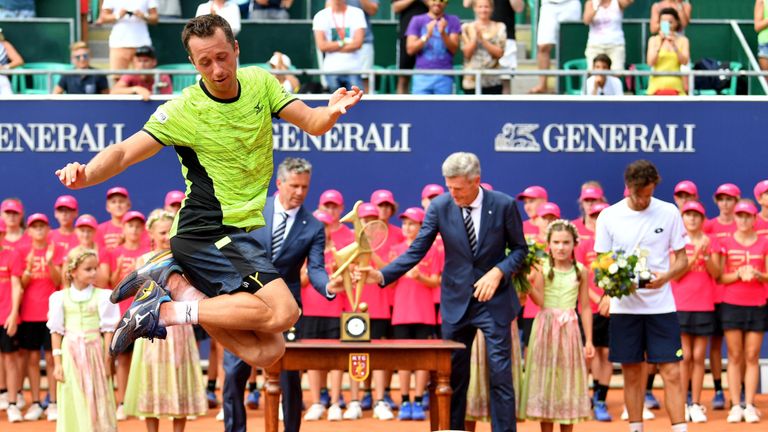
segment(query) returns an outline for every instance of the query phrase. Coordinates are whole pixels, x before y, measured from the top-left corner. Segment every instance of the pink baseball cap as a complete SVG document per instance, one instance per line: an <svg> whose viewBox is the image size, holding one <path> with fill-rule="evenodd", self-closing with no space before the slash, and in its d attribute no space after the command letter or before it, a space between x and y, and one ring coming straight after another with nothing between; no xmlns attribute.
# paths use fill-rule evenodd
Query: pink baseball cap
<svg viewBox="0 0 768 432"><path fill-rule="evenodd" d="M410 207L400 214L399 218L404 219L402 218L407 218L415 222L422 223L424 219L425 215L424 210L420 207Z"/></svg>
<svg viewBox="0 0 768 432"><path fill-rule="evenodd" d="M5 223L1 218L0 221L0 232L4 233L7 232L7 227Z"/></svg>
<svg viewBox="0 0 768 432"><path fill-rule="evenodd" d="M78 209L78 203L75 197L68 195L62 195L57 198L55 202L54 209L57 209L61 207L69 208L69 209L77 211Z"/></svg>
<svg viewBox="0 0 768 432"><path fill-rule="evenodd" d="M326 225L332 224L333 220L332 216L328 213L324 211L320 210L316 210L312 213L314 217L321 222Z"/></svg>
<svg viewBox="0 0 768 432"><path fill-rule="evenodd" d="M8 211L23 214L24 212L23 206L20 201L13 199L5 199L0 206L0 212L6 212Z"/></svg>
<svg viewBox="0 0 768 432"><path fill-rule="evenodd" d="M756 184L753 191L754 193L755 199L759 201L760 197L765 193L768 192L768 180L762 180Z"/></svg>
<svg viewBox="0 0 768 432"><path fill-rule="evenodd" d="M124 196L129 199L129 194L126 188L118 186L119 187L114 187L109 189L106 194L107 199L108 198L113 195L115 194L119 194Z"/></svg>
<svg viewBox="0 0 768 432"><path fill-rule="evenodd" d="M493 186L489 183L486 183L484 182L480 184L481 187L487 190L492 191L494 190Z"/></svg>
<svg viewBox="0 0 768 432"><path fill-rule="evenodd" d="M184 192L176 190L172 190L166 194L165 198L164 205L167 206L174 204L180 204L184 200L186 196Z"/></svg>
<svg viewBox="0 0 768 432"><path fill-rule="evenodd" d="M680 213L684 213L688 211L694 211L699 213L704 217L706 217L706 213L705 209L702 204L696 201L687 201L683 206Z"/></svg>
<svg viewBox="0 0 768 432"><path fill-rule="evenodd" d="M85 214L78 217L75 223L75 228L82 227L89 227L95 230L98 228L98 223L96 219L92 216L88 214Z"/></svg>
<svg viewBox="0 0 768 432"><path fill-rule="evenodd" d="M583 201L588 199L595 200L601 200L605 197L602 189L598 187L594 186L587 186L581 190L581 195L580 193L579 201Z"/></svg>
<svg viewBox="0 0 768 432"><path fill-rule="evenodd" d="M35 222L43 222L48 225L50 225L49 219L48 218L45 214L41 213L36 213L32 214L28 217L26 222L27 226L31 225Z"/></svg>
<svg viewBox="0 0 768 432"><path fill-rule="evenodd" d="M388 190L381 189L373 192L371 196L370 202L377 206L383 203L388 203L392 205L396 205L392 192Z"/></svg>
<svg viewBox="0 0 768 432"><path fill-rule="evenodd" d="M131 220L136 219L140 219L142 222L146 222L146 218L141 212L137 211L128 211L122 218L122 223L126 223Z"/></svg>
<svg viewBox="0 0 768 432"><path fill-rule="evenodd" d="M548 198L548 194L546 189L540 186L530 186L526 188L515 197L519 200L523 200L525 198L539 198L547 200Z"/></svg>
<svg viewBox="0 0 768 432"><path fill-rule="evenodd" d="M546 202L539 206L537 210L537 216L541 217L549 215L554 215L557 219L561 217L560 207L556 204L551 202Z"/></svg>
<svg viewBox="0 0 768 432"><path fill-rule="evenodd" d="M319 204L323 205L330 202L336 204L340 206L344 204L343 195L338 190L330 189L322 193L320 197Z"/></svg>
<svg viewBox="0 0 768 432"><path fill-rule="evenodd" d="M608 204L603 202L599 202L594 204L590 207L589 212L588 212L590 216L598 214L611 205Z"/></svg>
<svg viewBox="0 0 768 432"><path fill-rule="evenodd" d="M674 194L677 194L681 192L687 193L694 196L698 197L698 190L696 184L691 181L687 180L683 180L676 185L674 189Z"/></svg>
<svg viewBox="0 0 768 432"><path fill-rule="evenodd" d="M719 186L716 190L714 195L715 197L719 195L725 195L730 196L736 198L740 198L741 194L739 187L734 184L730 183L726 183Z"/></svg>
<svg viewBox="0 0 768 432"><path fill-rule="evenodd" d="M748 201L742 201L737 203L734 209L734 214L743 213L747 213L754 216L758 214L758 211L755 205Z"/></svg>
<svg viewBox="0 0 768 432"><path fill-rule="evenodd" d="M358 217L364 218L362 217L368 217L372 216L379 217L378 207L371 203L364 203L357 207L359 208L357 209Z"/></svg>
<svg viewBox="0 0 768 432"><path fill-rule="evenodd" d="M422 199L426 198L430 198L444 193L444 189L441 185L435 184L427 184L423 189L421 195Z"/></svg>

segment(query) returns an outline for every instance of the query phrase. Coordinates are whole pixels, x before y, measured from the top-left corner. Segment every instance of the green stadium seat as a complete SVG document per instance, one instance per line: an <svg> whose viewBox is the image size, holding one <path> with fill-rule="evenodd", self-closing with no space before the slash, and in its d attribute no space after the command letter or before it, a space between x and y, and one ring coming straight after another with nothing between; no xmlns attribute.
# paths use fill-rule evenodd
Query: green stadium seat
<svg viewBox="0 0 768 432"><path fill-rule="evenodd" d="M721 95L727 95L734 96L737 94L738 76L730 76L730 83L729 87L721 91ZM743 70L743 66L740 62L732 61L730 63L730 70L735 72Z"/></svg>
<svg viewBox="0 0 768 432"><path fill-rule="evenodd" d="M649 80L650 76L644 75L646 76L634 76L634 87L636 95L646 95L646 91L648 87ZM651 67L644 63L633 64L630 68L639 71L650 71Z"/></svg>
<svg viewBox="0 0 768 432"><path fill-rule="evenodd" d="M48 86L48 76L44 74L38 74L29 76L19 76L17 83L19 94L50 94L60 78L59 74L52 75L51 84L50 89ZM44 62L31 62L17 69L30 70L71 70L74 68L72 64L66 63Z"/></svg>
<svg viewBox="0 0 768 432"><path fill-rule="evenodd" d="M180 94L184 88L195 84L197 80L196 74L171 74L172 85L174 94ZM158 65L157 69L169 71L188 70L195 70L194 66L190 63L175 63L171 64Z"/></svg>
<svg viewBox="0 0 768 432"><path fill-rule="evenodd" d="M564 94L569 95L581 95L584 83L584 76L580 75L574 76L565 76L565 89ZM587 62L586 58L580 58L567 61L563 65L563 70L578 70L587 71Z"/></svg>
<svg viewBox="0 0 768 432"><path fill-rule="evenodd" d="M458 94L461 95L465 94L464 91L462 84L463 76L461 75L456 75L452 78L454 78L454 94ZM464 66L460 64L456 64L452 66L454 70L463 70Z"/></svg>

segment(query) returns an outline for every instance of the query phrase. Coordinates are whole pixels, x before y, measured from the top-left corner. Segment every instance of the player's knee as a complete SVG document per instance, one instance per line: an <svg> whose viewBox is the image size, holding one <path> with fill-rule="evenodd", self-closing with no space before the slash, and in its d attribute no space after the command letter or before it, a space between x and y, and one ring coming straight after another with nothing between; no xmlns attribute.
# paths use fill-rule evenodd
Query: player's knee
<svg viewBox="0 0 768 432"><path fill-rule="evenodd" d="M240 356L244 361L253 367L265 368L271 366L282 357L285 351L285 344L281 336L273 341L266 342L261 344L256 348L247 350Z"/></svg>
<svg viewBox="0 0 768 432"><path fill-rule="evenodd" d="M270 330L274 332L284 332L290 329L298 320L300 316L300 310L294 298L290 297L274 308L273 313L272 325Z"/></svg>

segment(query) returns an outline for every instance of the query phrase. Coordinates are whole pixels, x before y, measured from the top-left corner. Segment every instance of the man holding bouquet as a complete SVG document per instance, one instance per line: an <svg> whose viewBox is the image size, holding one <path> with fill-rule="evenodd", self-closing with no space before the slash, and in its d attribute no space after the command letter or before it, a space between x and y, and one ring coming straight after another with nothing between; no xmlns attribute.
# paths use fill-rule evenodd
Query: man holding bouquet
<svg viewBox="0 0 768 432"><path fill-rule="evenodd" d="M666 406L671 420L673 432L687 432L684 409L685 396L681 381L680 366L682 355L679 326L670 282L681 274L687 266L685 231L680 213L674 205L654 198L652 193L661 180L656 167L649 161L639 160L630 164L625 171L624 178L629 194L625 199L602 211L597 220L594 249L598 254L621 251L628 255L636 255L639 259L634 271L639 274L636 290L624 296L601 299L601 311L610 300L610 361L621 363L625 381L624 394L629 417L629 432L643 432L642 413L646 378L644 362L657 364L664 381ZM669 249L675 253L674 267L670 268Z"/></svg>

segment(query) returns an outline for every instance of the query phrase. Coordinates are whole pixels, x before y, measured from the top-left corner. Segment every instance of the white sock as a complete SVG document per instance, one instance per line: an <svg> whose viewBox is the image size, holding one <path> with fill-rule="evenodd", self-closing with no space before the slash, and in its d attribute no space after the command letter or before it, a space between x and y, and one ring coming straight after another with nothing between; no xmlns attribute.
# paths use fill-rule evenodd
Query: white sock
<svg viewBox="0 0 768 432"><path fill-rule="evenodd" d="M632 422L630 423L629 424L629 431L632 432L643 432L643 423L641 422Z"/></svg>
<svg viewBox="0 0 768 432"><path fill-rule="evenodd" d="M164 326L168 326L190 324L197 324L198 322L199 301L173 301L162 304L160 310L160 325Z"/></svg>
<svg viewBox="0 0 768 432"><path fill-rule="evenodd" d="M673 424L671 427L671 431L674 432L686 432L688 431L687 427L687 423L679 423L677 424Z"/></svg>

